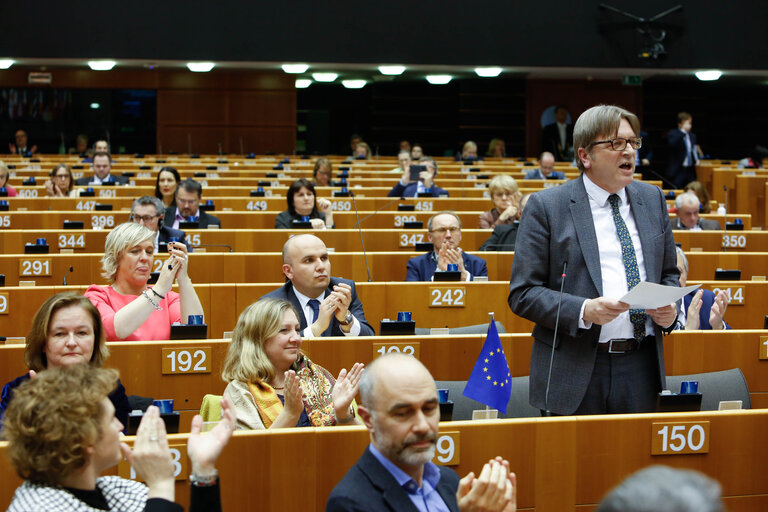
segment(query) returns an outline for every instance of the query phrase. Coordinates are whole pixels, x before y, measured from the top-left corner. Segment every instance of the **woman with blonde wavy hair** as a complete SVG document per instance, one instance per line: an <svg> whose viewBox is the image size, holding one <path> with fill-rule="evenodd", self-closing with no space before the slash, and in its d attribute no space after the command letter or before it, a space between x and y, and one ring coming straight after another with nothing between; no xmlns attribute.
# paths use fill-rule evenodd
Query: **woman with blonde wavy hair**
<svg viewBox="0 0 768 512"><path fill-rule="evenodd" d="M349 371L343 368L336 379L324 368L313 363L301 350L300 326L297 313L290 302L280 299L262 299L247 307L240 316L234 330L221 377L229 383L223 395L231 400L237 413L237 427L243 429L257 429L314 426L347 425L356 423L352 402L357 393L364 365L356 362Z"/></svg>

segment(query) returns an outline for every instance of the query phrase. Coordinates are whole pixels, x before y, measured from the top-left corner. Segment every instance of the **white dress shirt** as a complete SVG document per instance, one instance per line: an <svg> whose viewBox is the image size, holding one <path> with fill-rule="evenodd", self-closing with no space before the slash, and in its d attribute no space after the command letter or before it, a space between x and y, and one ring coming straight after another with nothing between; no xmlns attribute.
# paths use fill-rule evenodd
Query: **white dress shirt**
<svg viewBox="0 0 768 512"><path fill-rule="evenodd" d="M628 288L621 248L613 216L613 211L608 199L611 194L595 184L584 174L584 184L589 200L599 250L602 284L602 296L613 299L619 299L628 292ZM620 199L619 211L626 225L634 247L641 282L647 279L642 248L636 223L627 198L626 189L621 189L617 194ZM598 342L607 342L611 339L634 337L634 329L629 317L629 310L602 326ZM579 327L587 329L593 324L584 321L583 317L586 301L582 305ZM648 315L646 322L646 335L653 334L652 321Z"/></svg>
<svg viewBox="0 0 768 512"><path fill-rule="evenodd" d="M293 287L293 291L295 294L301 305L302 311L307 321L307 326L301 333L302 338L315 338L311 328L314 313L312 308L308 303L312 298L306 296ZM347 333L342 330L346 336L359 336L361 329L359 321L353 316L353 320L350 331ZM314 298L322 303L324 299L324 291L317 297Z"/></svg>

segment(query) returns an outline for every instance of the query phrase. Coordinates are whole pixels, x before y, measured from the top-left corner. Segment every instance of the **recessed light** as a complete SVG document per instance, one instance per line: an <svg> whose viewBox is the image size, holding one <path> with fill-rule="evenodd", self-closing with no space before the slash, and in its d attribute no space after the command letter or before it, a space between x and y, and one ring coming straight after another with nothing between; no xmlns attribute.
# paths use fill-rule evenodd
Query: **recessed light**
<svg viewBox="0 0 768 512"><path fill-rule="evenodd" d="M478 76L483 77L496 77L500 75L503 69L499 67L477 67L474 71Z"/></svg>
<svg viewBox="0 0 768 512"><path fill-rule="evenodd" d="M405 71L406 67L401 65L383 65L378 67L381 74L388 75L401 75Z"/></svg>
<svg viewBox="0 0 768 512"><path fill-rule="evenodd" d="M722 76L722 72L718 70L708 70L704 71L699 71L694 74L699 80L704 81L711 81L718 80Z"/></svg>
<svg viewBox="0 0 768 512"><path fill-rule="evenodd" d="M90 104L90 108L95 110L99 109L101 105L97 102L93 102Z"/></svg>
<svg viewBox="0 0 768 512"><path fill-rule="evenodd" d="M188 69L193 72L208 72L212 70L215 66L215 62L188 62L187 65Z"/></svg>
<svg viewBox="0 0 768 512"><path fill-rule="evenodd" d="M13 65L15 61L11 59L0 59L0 69L6 69L10 68Z"/></svg>
<svg viewBox="0 0 768 512"><path fill-rule="evenodd" d="M319 72L317 73L313 73L312 75L315 80L319 82L333 82L338 76L338 74L330 72Z"/></svg>
<svg viewBox="0 0 768 512"><path fill-rule="evenodd" d="M307 64L284 64L281 66L284 72L292 74L300 74L306 72L309 67Z"/></svg>
<svg viewBox="0 0 768 512"><path fill-rule="evenodd" d="M111 70L116 64L116 61L105 60L100 61L88 61L88 65L92 70L101 71Z"/></svg>
<svg viewBox="0 0 768 512"><path fill-rule="evenodd" d="M443 85L449 83L453 77L450 75L427 75L426 78L429 83L435 85Z"/></svg>
<svg viewBox="0 0 768 512"><path fill-rule="evenodd" d="M364 88L368 81L361 79L352 79L350 80L343 80L342 83L345 88L354 89L359 89Z"/></svg>
<svg viewBox="0 0 768 512"><path fill-rule="evenodd" d="M307 88L312 84L312 80L308 79L299 79L295 80L295 87L298 88Z"/></svg>

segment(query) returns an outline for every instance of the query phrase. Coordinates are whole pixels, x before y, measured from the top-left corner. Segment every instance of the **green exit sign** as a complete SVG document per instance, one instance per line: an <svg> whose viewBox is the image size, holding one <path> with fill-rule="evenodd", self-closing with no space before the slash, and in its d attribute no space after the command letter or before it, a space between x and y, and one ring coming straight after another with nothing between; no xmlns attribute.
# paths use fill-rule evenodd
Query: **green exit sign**
<svg viewBox="0 0 768 512"><path fill-rule="evenodd" d="M642 84L642 80L641 76L633 75L624 75L622 78L622 85L638 86Z"/></svg>

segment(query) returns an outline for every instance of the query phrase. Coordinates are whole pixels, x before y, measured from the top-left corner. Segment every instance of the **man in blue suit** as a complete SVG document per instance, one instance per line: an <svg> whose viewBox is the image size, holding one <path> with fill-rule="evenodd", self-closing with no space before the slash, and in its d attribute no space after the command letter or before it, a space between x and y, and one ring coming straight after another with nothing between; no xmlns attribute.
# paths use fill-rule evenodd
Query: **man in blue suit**
<svg viewBox="0 0 768 512"><path fill-rule="evenodd" d="M701 150L697 143L697 137L692 131L692 115L686 112L679 112L678 117L678 128L669 131L668 136L669 157L667 171L667 177L672 181L676 188L681 189L688 183L697 179L696 165L700 159Z"/></svg>
<svg viewBox="0 0 768 512"><path fill-rule="evenodd" d="M486 261L481 258L463 252L459 246L461 239L461 222L458 216L454 212L446 211L432 216L427 223L429 241L433 243L433 250L421 256L412 258L408 261L406 281L432 281L435 270L446 271L448 263L456 263L460 272L462 281L472 281L475 276L488 276Z"/></svg>
<svg viewBox="0 0 768 512"><path fill-rule="evenodd" d="M434 184L434 179L437 173L438 167L434 159L430 157L422 157L419 164L425 165L426 169L420 173L418 182L410 182L410 169L406 169L401 177L400 181L390 190L387 197L416 197L420 194L428 194L432 197L449 196L448 192Z"/></svg>
<svg viewBox="0 0 768 512"><path fill-rule="evenodd" d="M146 227L156 232L155 243L155 250L158 250L160 244L168 244L173 237L177 241L186 245L189 253L192 249L186 239L186 235L184 231L171 228L171 227L164 225L164 214L165 208L161 200L153 196L143 196L133 201L131 209L130 220Z"/></svg>
<svg viewBox="0 0 768 512"><path fill-rule="evenodd" d="M678 317L678 328L689 330L715 330L732 329L724 320L724 315L729 302L728 294L722 290L715 294L711 290L699 289L690 293L683 298L683 308ZM685 288L689 268L687 259L681 248L677 247L677 265L680 272L680 286Z"/></svg>
<svg viewBox="0 0 768 512"><path fill-rule="evenodd" d="M328 251L323 241L314 235L304 234L291 237L283 246L283 264L282 269L287 279L284 286L261 297L284 299L292 303L298 313L302 338L307 338L331 336L375 336L373 328L368 324L363 311L363 306L357 295L355 283L350 280L332 277Z"/></svg>
<svg viewBox="0 0 768 512"><path fill-rule="evenodd" d="M540 164L539 168L528 171L524 179L566 179L565 174L561 171L556 171L554 168L555 162L555 158L553 154L549 152L543 152L540 157Z"/></svg>

